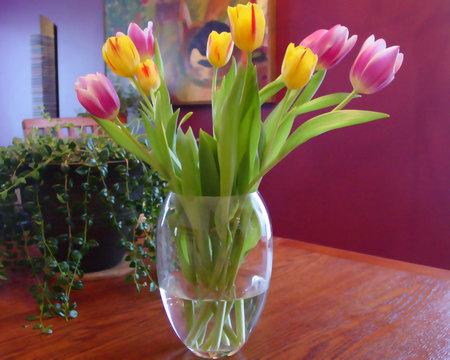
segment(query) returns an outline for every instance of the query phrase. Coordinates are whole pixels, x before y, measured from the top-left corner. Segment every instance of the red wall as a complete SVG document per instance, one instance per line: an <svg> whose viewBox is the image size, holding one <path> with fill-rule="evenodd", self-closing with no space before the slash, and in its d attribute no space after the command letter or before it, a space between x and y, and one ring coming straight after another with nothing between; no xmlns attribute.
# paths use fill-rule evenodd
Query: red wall
<svg viewBox="0 0 450 360"><path fill-rule="evenodd" d="M276 167L263 181L261 190L270 211L276 235L428 265L450 268L450 166L449 162L450 116L449 108L450 80L448 65L450 58L450 2L446 0L420 1L405 0L349 1L334 1L318 0L310 1L284 0L277 3L277 62L280 67L285 48L290 41L297 43L317 28L329 28L337 23L347 26L351 33L360 35L356 47L343 62L330 70L323 86L323 92L349 91L348 70L363 41L371 34L386 39L388 45L400 45L406 59L393 83L380 92L353 101L349 107L388 112L392 117L367 124L339 130L322 135L301 146Z"/></svg>
<svg viewBox="0 0 450 360"><path fill-rule="evenodd" d="M449 153L450 124L449 109L450 79L448 67L450 56L450 0L418 1L409 0L345 1L317 1L279 0L277 4L277 69L280 69L285 49L289 42L297 43L310 33L319 28L329 28L338 23L347 26L352 34L360 35L357 44L347 58L328 73L320 93L351 90L348 71L364 40L371 34L386 39L388 46L399 45L406 58L393 83L380 92L353 101L347 108L359 108L389 113L392 117L371 123L334 131L310 140L292 153L265 177L260 188L269 210L275 235L391 258L439 267L450 268L450 174ZM197 124L207 125L210 116L207 108L197 108Z"/></svg>

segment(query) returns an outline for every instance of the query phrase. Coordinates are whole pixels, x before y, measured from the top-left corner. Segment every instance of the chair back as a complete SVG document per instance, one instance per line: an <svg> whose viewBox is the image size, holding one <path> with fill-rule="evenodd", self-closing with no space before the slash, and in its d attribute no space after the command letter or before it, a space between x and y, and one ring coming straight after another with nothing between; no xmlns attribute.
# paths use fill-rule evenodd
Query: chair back
<svg viewBox="0 0 450 360"><path fill-rule="evenodd" d="M75 138L79 136L81 132L89 134L96 132L99 126L94 119L87 117L77 117L73 118L54 118L50 120L43 118L23 119L22 125L25 137L36 127L41 135L43 135L53 131L54 135L60 138L68 137L71 138ZM59 130L55 131L54 127L58 124L60 125Z"/></svg>

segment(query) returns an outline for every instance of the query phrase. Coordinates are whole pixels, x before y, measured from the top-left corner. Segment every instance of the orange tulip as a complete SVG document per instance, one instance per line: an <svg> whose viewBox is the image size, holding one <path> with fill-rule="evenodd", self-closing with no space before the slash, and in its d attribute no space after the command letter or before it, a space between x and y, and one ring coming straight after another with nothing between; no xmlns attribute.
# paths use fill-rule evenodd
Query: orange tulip
<svg viewBox="0 0 450 360"><path fill-rule="evenodd" d="M150 94L151 90L157 90L160 84L160 78L156 64L150 59L147 59L146 61L139 64L138 69L136 73L136 78L139 84L142 89L146 94Z"/></svg>

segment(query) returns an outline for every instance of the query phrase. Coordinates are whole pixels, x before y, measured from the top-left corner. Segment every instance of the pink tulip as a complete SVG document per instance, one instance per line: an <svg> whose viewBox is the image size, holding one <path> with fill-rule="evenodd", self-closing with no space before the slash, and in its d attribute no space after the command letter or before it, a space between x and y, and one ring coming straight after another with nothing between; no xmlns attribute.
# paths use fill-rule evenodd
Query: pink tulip
<svg viewBox="0 0 450 360"><path fill-rule="evenodd" d="M153 28L153 24L150 20L147 27L143 30L136 24L132 22L128 28L128 35L132 40L136 47L140 56L141 62L152 58L154 54L154 43Z"/></svg>
<svg viewBox="0 0 450 360"><path fill-rule="evenodd" d="M324 70L332 67L342 60L345 55L352 49L355 44L357 39L357 35L353 35L352 37L348 38L349 33L347 27L338 24L328 30L324 29L317 30L301 41L300 45L310 48L313 52L318 55L318 62L316 66L316 70Z"/></svg>
<svg viewBox="0 0 450 360"><path fill-rule="evenodd" d="M96 75L92 74L89 74L84 77L78 77L77 81L74 85L77 96L80 103L88 112L97 117L103 119L113 119L118 115L120 104L119 98L110 80L104 75L97 72Z"/></svg>
<svg viewBox="0 0 450 360"><path fill-rule="evenodd" d="M389 84L393 79L402 64L404 55L399 52L399 46L392 46L387 49L385 40L381 39L375 41L374 35L371 35L364 43L350 71L350 80L356 93L369 94L374 93L380 90Z"/></svg>

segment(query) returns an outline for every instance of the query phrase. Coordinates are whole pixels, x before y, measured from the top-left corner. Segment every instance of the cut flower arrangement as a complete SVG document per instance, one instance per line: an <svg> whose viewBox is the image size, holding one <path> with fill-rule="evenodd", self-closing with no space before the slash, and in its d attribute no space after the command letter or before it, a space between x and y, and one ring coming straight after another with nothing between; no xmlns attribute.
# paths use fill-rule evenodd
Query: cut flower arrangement
<svg viewBox="0 0 450 360"><path fill-rule="evenodd" d="M385 113L357 110L342 110L346 104L360 94L371 94L390 84L402 64L403 56L398 46L386 47L385 41L371 36L364 42L350 70L350 79L353 89L350 93L338 93L314 97L327 71L338 63L355 46L357 35L349 36L347 27L337 25L328 30L321 29L308 36L297 46L292 43L287 47L279 77L260 90L258 86L256 68L252 63L252 52L262 45L266 21L261 8L255 3L227 8L231 33L211 32L207 45L207 56L214 69L212 85L212 135L200 129L197 137L187 123L192 112L179 119L179 109L174 112L164 78L164 68L157 41L152 34L152 23L144 30L131 23L127 35L121 33L107 39L103 47L103 56L112 71L120 76L127 77L142 96L140 116L146 132L143 139L136 137L117 118L119 101L110 81L100 73L79 77L75 87L79 101L110 136L127 150L152 166L167 183L171 191L161 212L157 237L157 265L159 286L168 317L177 334L187 347L199 356L215 358L235 353L244 343L260 315L270 281L272 257L272 235L268 216L257 190L262 177L295 148L315 136L331 130L387 117ZM238 65L233 59L226 75L220 80L217 69L228 64L234 45L247 54L246 66ZM261 106L284 88L286 93L263 122L261 118ZM295 126L297 117L301 121L306 114L323 109L328 110Z"/></svg>

